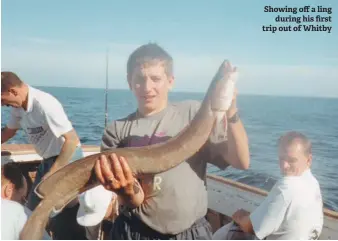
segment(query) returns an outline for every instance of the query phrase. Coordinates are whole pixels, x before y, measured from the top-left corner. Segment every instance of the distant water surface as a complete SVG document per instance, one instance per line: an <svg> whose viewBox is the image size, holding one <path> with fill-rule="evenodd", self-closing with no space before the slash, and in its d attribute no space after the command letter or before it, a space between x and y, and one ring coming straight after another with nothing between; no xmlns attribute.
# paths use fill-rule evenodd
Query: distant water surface
<svg viewBox="0 0 338 241"><path fill-rule="evenodd" d="M264 189L269 190L280 176L278 164L276 143L280 135L290 130L301 131L313 141L313 159L312 172L320 183L325 206L338 212L338 186L337 182L338 162L338 99L291 97L278 97L239 95L238 102L241 118L248 133L251 155L251 165L249 170L241 171L230 168L224 171L219 170L213 166L208 167L209 172ZM104 89L96 89L66 88L50 87L37 87L50 93L59 99L80 137L83 144L100 145L104 124ZM108 100L109 121L125 116L136 109L136 101L128 90L109 90ZM176 92L170 94L170 101L174 102L188 99L203 100L204 94L195 93L180 93ZM20 131L9 143L27 143L24 133ZM3 107L1 113L3 127L7 121L9 116L9 108Z"/></svg>

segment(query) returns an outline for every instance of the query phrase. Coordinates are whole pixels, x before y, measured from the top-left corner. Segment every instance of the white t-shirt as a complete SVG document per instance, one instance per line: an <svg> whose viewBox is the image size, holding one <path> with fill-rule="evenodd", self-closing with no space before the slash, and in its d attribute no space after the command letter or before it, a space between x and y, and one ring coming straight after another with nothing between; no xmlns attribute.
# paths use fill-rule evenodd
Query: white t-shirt
<svg viewBox="0 0 338 241"><path fill-rule="evenodd" d="M22 205L16 202L9 200L5 199L1 199L1 240L18 240L21 232L28 218L31 214L32 213L29 209ZM51 239L47 233L45 231L43 238L44 239Z"/></svg>
<svg viewBox="0 0 338 241"><path fill-rule="evenodd" d="M64 142L62 135L72 130L73 128L60 102L56 98L49 94L29 86L27 112L22 108L12 108L11 117L7 125L11 129L19 129L20 127L26 132L29 143L33 144L38 154L45 159L50 157L59 155Z"/></svg>
<svg viewBox="0 0 338 241"><path fill-rule="evenodd" d="M281 239L285 240L294 239L298 240L302 239L314 239L318 238L322 230L323 222L323 206L319 183L313 175L310 170L306 170L301 176L292 176L285 177L276 183L266 199L261 204L258 208L251 213L250 217L256 236L260 239Z"/></svg>

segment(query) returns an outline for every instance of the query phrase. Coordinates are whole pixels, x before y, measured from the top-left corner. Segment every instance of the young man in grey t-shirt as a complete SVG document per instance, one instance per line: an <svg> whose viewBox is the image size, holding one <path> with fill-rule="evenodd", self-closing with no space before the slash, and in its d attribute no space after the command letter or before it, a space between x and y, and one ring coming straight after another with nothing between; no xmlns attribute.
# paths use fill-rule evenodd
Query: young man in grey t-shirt
<svg viewBox="0 0 338 241"><path fill-rule="evenodd" d="M229 165L243 170L249 168L249 152L247 135L237 113L236 98L234 98L231 106L227 112L223 122L215 127L210 139L200 151L184 162L172 169L160 174L140 177L136 180L133 176L124 157L118 157L114 154L108 160L102 156L96 163L95 168L97 177L106 188L119 194L120 200L126 208L115 221L111 235L111 239L211 239L212 232L209 224L204 217L207 211L206 168L208 162L224 169ZM200 103L196 101L186 101L178 103L168 103L168 93L174 82L174 78L172 69L173 63L172 59L168 53L156 44L146 44L135 50L129 58L127 65L127 77L129 86L138 101L138 109L133 113L122 119L113 121L106 129L103 135L101 149L105 150L124 147L138 147L163 142L176 135L189 124L200 107Z"/></svg>

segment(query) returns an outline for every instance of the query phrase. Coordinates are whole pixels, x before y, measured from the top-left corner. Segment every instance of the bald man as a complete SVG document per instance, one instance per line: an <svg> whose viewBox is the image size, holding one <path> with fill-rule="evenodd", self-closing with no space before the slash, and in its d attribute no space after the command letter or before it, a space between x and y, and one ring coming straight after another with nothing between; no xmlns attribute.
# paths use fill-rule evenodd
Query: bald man
<svg viewBox="0 0 338 241"><path fill-rule="evenodd" d="M288 132L279 139L278 148L279 162L280 168L283 178L276 183L265 200L251 214L242 209L235 212L232 217L235 224L237 224L243 232L252 234L252 238L265 239L281 239L285 240L292 239L318 239L322 230L323 222L323 209L322 198L318 182L312 174L310 169L312 161L312 145L308 138L299 132ZM230 236L228 232L231 225L223 227L214 234L213 239L224 239Z"/></svg>

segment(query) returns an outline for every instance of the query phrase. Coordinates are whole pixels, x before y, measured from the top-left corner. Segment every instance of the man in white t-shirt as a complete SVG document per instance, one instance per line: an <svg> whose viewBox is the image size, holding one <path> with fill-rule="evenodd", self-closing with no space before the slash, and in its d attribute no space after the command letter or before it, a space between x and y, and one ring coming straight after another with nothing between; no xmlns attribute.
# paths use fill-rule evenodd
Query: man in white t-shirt
<svg viewBox="0 0 338 241"><path fill-rule="evenodd" d="M253 234L260 239L282 239L286 240L293 239L318 239L321 233L323 224L323 206L321 193L319 183L313 175L310 169L312 161L312 150L311 143L306 136L297 132L288 132L279 139L279 163L283 178L276 183L265 200L251 214L242 209L235 212L232 217L235 223L237 223L244 232ZM225 226L214 234L214 239L221 239L227 236L226 231L229 227Z"/></svg>
<svg viewBox="0 0 338 241"><path fill-rule="evenodd" d="M49 94L25 84L14 72L1 72L1 105L13 107L11 114L10 119L5 128L1 130L1 143L6 142L15 135L18 129L22 128L25 132L28 138L29 143L33 144L37 152L43 159L37 170L36 177L30 192L27 205L30 210L34 210L41 200L35 193L34 189L40 181L60 168L69 163L83 157L80 141L60 102L56 98ZM68 233L60 229L60 235ZM70 239L72 238L63 236L62 238ZM75 216L73 222L76 224ZM60 221L60 224L65 222Z"/></svg>
<svg viewBox="0 0 338 241"><path fill-rule="evenodd" d="M100 238L100 233L101 223L103 220L112 221L118 214L118 203L117 196L114 192L107 190L101 185L100 185L79 195L79 200L80 206L77 215L77 222L81 225L85 227L86 231L86 237L91 240Z"/></svg>

